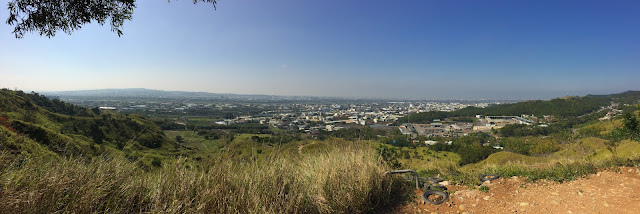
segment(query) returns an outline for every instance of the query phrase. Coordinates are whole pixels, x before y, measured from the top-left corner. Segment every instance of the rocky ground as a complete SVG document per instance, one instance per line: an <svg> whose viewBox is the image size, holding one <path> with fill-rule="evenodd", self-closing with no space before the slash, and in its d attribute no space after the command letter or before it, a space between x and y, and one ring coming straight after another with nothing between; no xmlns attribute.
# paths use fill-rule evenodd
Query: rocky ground
<svg viewBox="0 0 640 214"><path fill-rule="evenodd" d="M412 203L398 209L395 213L611 213L640 213L640 173L636 167L622 167L618 172L611 170L605 170L581 179L564 183L541 181L529 183L522 177L500 178L484 184L491 189L486 193L466 187L454 186L446 186L451 190L455 191L447 202L439 205Z"/></svg>

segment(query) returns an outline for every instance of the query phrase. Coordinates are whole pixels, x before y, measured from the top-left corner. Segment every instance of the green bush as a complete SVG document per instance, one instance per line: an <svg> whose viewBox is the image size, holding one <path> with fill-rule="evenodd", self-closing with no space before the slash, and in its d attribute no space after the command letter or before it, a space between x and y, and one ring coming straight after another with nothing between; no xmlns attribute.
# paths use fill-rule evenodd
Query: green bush
<svg viewBox="0 0 640 214"><path fill-rule="evenodd" d="M489 192L490 188L487 186L481 186L477 189L480 191L485 193Z"/></svg>

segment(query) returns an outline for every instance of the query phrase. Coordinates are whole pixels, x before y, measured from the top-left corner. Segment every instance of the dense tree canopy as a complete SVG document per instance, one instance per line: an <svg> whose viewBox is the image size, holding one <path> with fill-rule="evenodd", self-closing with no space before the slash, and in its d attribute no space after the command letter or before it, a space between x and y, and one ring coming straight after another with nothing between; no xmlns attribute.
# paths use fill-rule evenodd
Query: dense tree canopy
<svg viewBox="0 0 640 214"><path fill-rule="evenodd" d="M483 146L484 143L494 144L496 143L496 139L485 133L472 133L468 135L454 139L454 142L450 145L441 142L429 146L429 149L435 151L446 151L453 152L461 156L461 158L458 165L464 165L472 163L476 163L481 161L485 159L490 155L498 151L491 146Z"/></svg>
<svg viewBox="0 0 640 214"><path fill-rule="evenodd" d="M531 126L523 124L512 124L504 126L497 131L502 137L529 136L541 136L548 135L562 131L565 127L564 127L559 124L553 124L547 127Z"/></svg>
<svg viewBox="0 0 640 214"><path fill-rule="evenodd" d="M116 32L119 36L123 34L122 27L125 20L130 20L132 16L134 8L136 8L135 0L13 0L8 3L9 16L6 23L15 27L13 33L18 38L22 38L26 32L37 32L41 35L49 37L55 36L57 31L62 31L68 34L80 29L84 25L95 21L103 26L109 20L112 32ZM210 3L216 6L216 0L200 0L202 2ZM198 0L194 0L195 4Z"/></svg>

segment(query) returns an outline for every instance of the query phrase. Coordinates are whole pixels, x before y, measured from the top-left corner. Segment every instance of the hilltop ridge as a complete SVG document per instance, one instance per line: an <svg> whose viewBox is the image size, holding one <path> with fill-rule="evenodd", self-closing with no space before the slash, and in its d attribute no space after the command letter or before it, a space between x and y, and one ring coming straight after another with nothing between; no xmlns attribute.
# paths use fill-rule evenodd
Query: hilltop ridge
<svg viewBox="0 0 640 214"><path fill-rule="evenodd" d="M476 115L507 115L518 116L522 114L527 114L540 116L547 115L553 115L560 118L574 118L598 111L601 108L608 105L613 101L621 105L627 104L631 104L640 100L640 91L627 91L621 93L605 95L588 95L580 97L574 96L550 99L551 100L531 100L513 103L489 106L485 108L470 107L450 112L428 112L418 113L410 115L411 121L415 123L424 122L429 122L435 119L443 120L449 117L473 117ZM402 118L399 123L407 122L407 118Z"/></svg>

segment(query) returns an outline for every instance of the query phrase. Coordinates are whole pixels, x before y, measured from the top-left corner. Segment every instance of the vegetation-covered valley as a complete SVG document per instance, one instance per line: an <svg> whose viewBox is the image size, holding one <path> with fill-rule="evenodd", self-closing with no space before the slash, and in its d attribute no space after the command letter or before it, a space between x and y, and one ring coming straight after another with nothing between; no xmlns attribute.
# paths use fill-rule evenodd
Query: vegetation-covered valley
<svg viewBox="0 0 640 214"><path fill-rule="evenodd" d="M3 89L0 94L0 209L7 212L50 213L56 212L71 213L103 212L202 213L356 213L389 212L404 204L415 202L410 181L401 176L391 176L384 173L394 169L414 169L423 177L439 176L456 185L474 189L481 183L478 178L481 174L490 173L503 177L522 176L529 181L544 180L563 182L574 180L604 169L637 165L640 158L640 117L639 92L633 92L604 96L575 97L545 101L533 101L448 112L442 117L429 112L410 116L427 120L465 117L477 114L552 114L558 117L548 126L509 125L489 132L478 132L458 137L430 137L440 142L429 146L422 143L426 138L405 135L396 130L383 131L364 126L310 135L259 124L221 125L208 122L207 118L195 117L178 126L175 118L128 114L73 105L37 94ZM609 120L597 120L607 113L598 110L615 101L623 113Z"/></svg>

